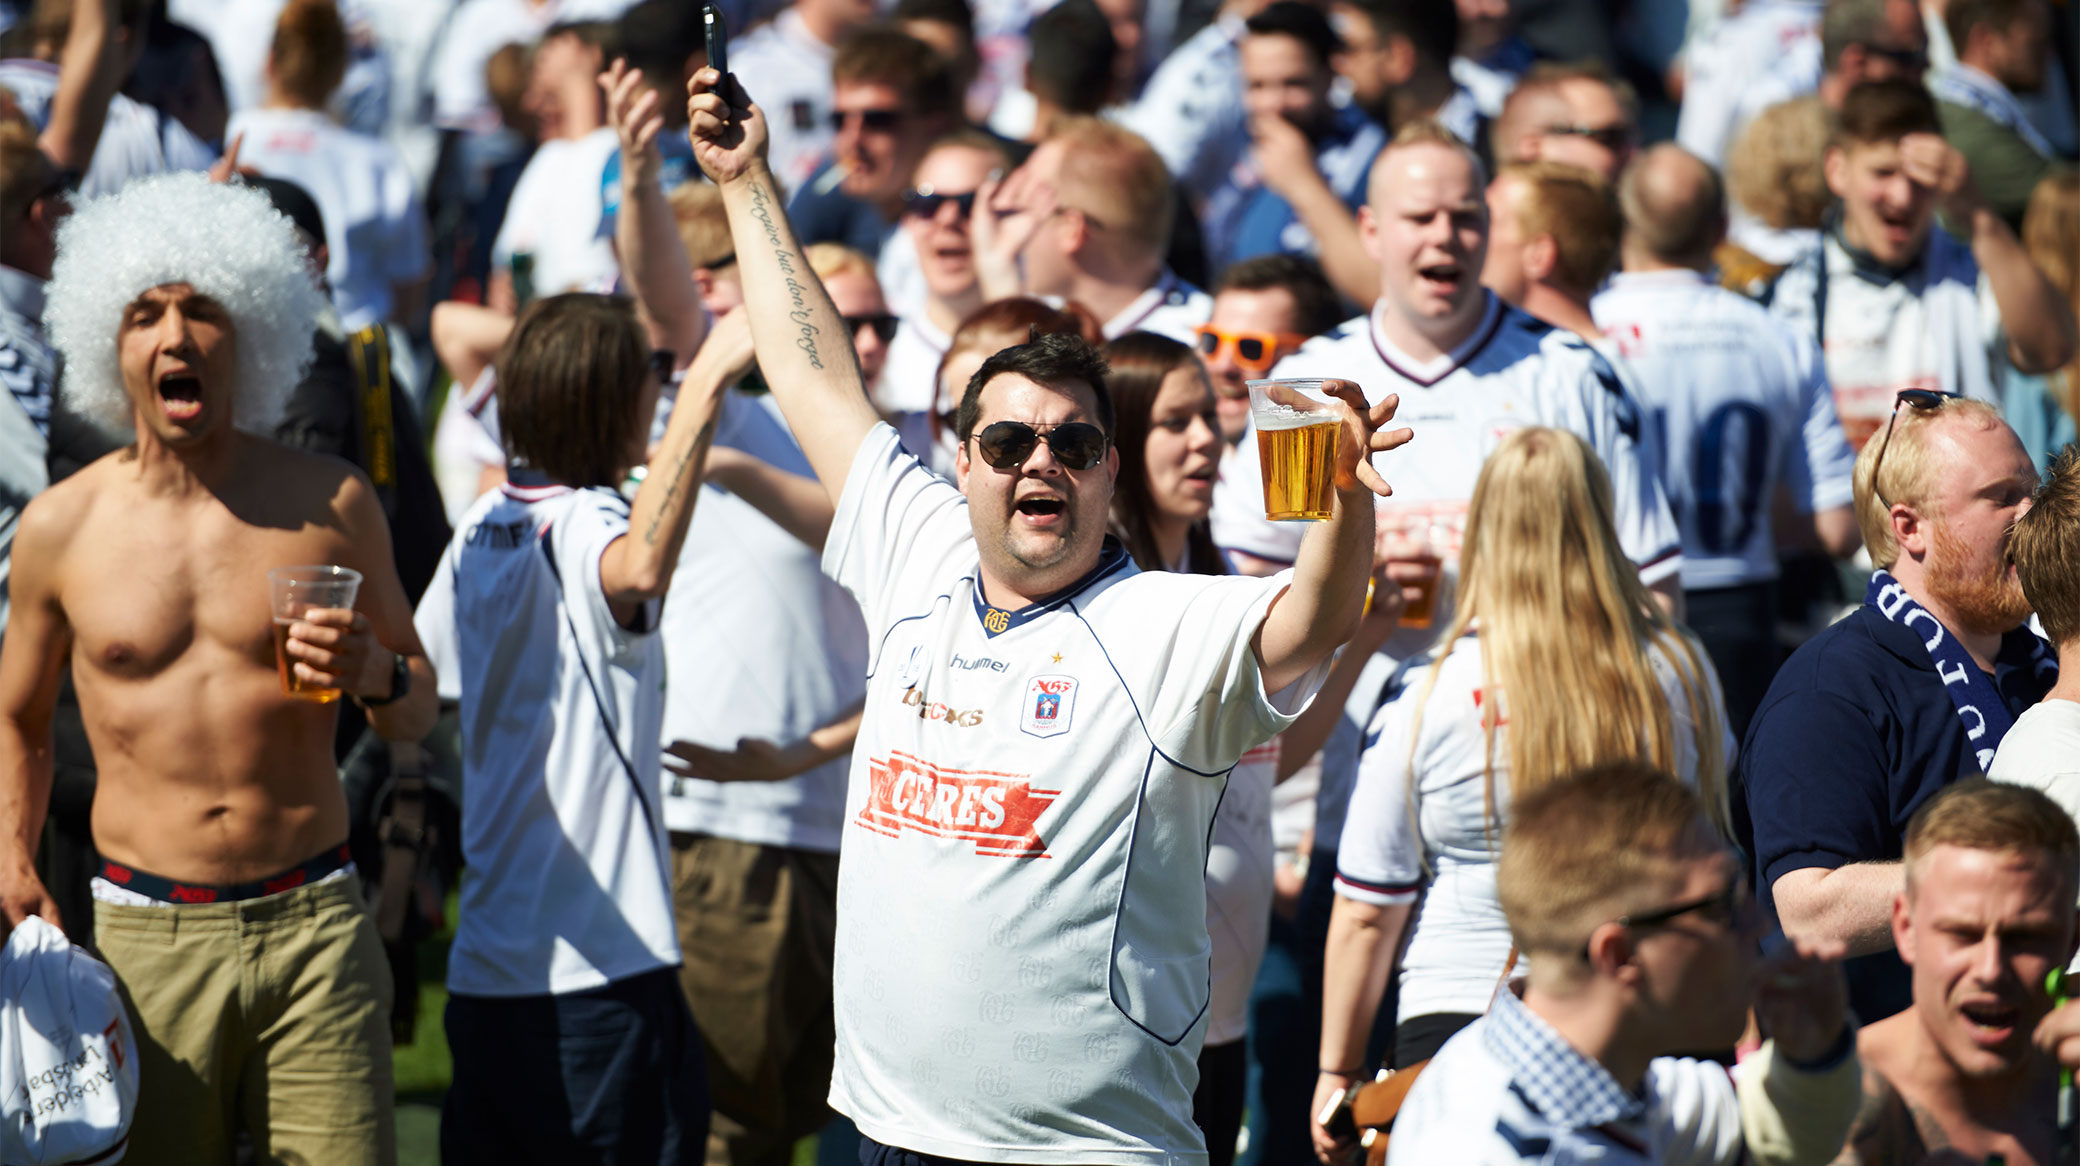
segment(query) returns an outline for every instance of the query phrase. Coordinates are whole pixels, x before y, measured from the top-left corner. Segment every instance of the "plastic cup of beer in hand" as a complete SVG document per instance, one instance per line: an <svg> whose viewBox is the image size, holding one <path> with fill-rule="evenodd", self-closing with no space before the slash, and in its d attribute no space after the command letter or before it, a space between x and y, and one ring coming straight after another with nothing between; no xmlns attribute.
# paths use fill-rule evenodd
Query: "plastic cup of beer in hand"
<svg viewBox="0 0 2080 1166"><path fill-rule="evenodd" d="M328 564L277 568L269 571L274 644L283 691L289 697L320 703L336 702L342 696L340 687L305 681L296 675L294 659L286 652L291 627L315 609L351 609L363 576L352 569Z"/></svg>
<svg viewBox="0 0 2080 1166"><path fill-rule="evenodd" d="M1324 391L1322 379L1280 379L1247 381L1265 488L1266 517L1272 520L1318 521L1331 519L1335 460L1341 419L1337 401Z"/></svg>
<svg viewBox="0 0 2080 1166"><path fill-rule="evenodd" d="M1421 629L1431 627L1435 618L1449 531L1425 518L1394 518L1382 513L1380 520L1382 551L1388 560L1425 565L1428 571L1418 580L1402 580L1403 590L1413 590L1416 594L1408 599L1398 620L1398 627Z"/></svg>

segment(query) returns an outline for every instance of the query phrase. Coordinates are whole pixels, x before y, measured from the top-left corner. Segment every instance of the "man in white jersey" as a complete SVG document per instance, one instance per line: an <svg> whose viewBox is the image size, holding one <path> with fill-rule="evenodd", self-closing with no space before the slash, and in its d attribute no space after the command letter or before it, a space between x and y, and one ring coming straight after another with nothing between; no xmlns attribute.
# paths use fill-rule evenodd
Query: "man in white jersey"
<svg viewBox="0 0 2080 1166"><path fill-rule="evenodd" d="M1641 452L1641 418L1607 362L1576 337L1515 310L1477 283L1489 242L1481 166L1462 142L1434 122L1417 122L1403 130L1376 163L1361 225L1381 275L1379 298L1370 314L1310 342L1274 368L1275 376L1360 375L1373 393L1398 392L1421 440L1400 461L1394 497L1380 506L1389 577L1411 585L1432 582L1443 590L1431 624L1394 635L1357 680L1349 708L1324 750L1313 855L1298 924L1316 946L1326 933L1335 855L1357 762L1359 734L1396 663L1422 649L1450 614L1449 572L1473 487L1485 456L1508 430L1529 424L1567 427L1595 447L1613 477L1620 539L1650 585L1673 602L1679 585L1680 539L1650 462ZM1290 525L1261 522L1246 544L1265 558L1280 539L1291 541ZM1253 435L1245 437L1232 464L1243 473L1257 462ZM1228 517L1228 530L1249 524Z"/></svg>
<svg viewBox="0 0 2080 1166"><path fill-rule="evenodd" d="M1683 534L1686 621L1704 642L1725 688L1732 728L1740 736L1776 670L1777 542L1771 521L1775 491L1782 485L1829 555L1848 556L1860 541L1851 504L1852 455L1843 437L1817 347L1746 298L1720 288L1709 276L1713 251L1726 230L1723 189L1712 167L1674 144L1662 144L1642 155L1619 185L1624 221L1621 271L1591 303L1596 323L1637 371L1642 405L1662 451L1662 481Z"/></svg>
<svg viewBox="0 0 2080 1166"><path fill-rule="evenodd" d="M1842 201L1818 244L1792 263L1771 291L1770 308L1820 342L1839 414L1851 445L1858 449L1889 417L1899 390L1921 387L1997 402L1994 362L2003 358L2023 373L2041 373L2065 365L2080 344L2073 308L2034 265L2011 229L1984 203L1961 155L1943 140L1935 104L1918 83L1887 79L1856 86L1844 98L1824 164L1829 187ZM1951 230L1935 229L1939 209Z"/></svg>
<svg viewBox="0 0 2080 1166"><path fill-rule="evenodd" d="M1733 141L1742 94L1765 77L1788 55L1800 54L1802 47L1817 41L1823 5L1820 0L1754 0L1726 19L1689 53L1676 138L1679 143L1715 165L1722 163Z"/></svg>
<svg viewBox="0 0 2080 1166"><path fill-rule="evenodd" d="M1401 446L1407 431L1381 432L1394 402L1363 410L1358 387L1343 381L1334 519L1317 526L1290 573L1268 580L1139 573L1103 532L1116 465L1103 361L1077 338L1047 336L992 357L971 381L958 412L957 488L935 477L904 450L869 405L834 308L805 268L763 156L764 114L711 93L719 77L706 69L690 85L695 155L724 192L761 365L805 454L839 507L824 567L861 601L869 636L868 693L847 802L835 979L838 1058L831 1099L867 1136L862 1161L1204 1162L1189 1099L1209 994L1204 879L1208 828L1229 768L1291 720L1360 616L1372 542L1372 492L1387 492L1367 454Z"/></svg>
<svg viewBox="0 0 2080 1166"><path fill-rule="evenodd" d="M1026 293L1075 301L1099 315L1107 340L1138 330L1154 332L1190 345L1211 311L1211 297L1174 274L1165 263L1175 205L1170 180L1161 158L1149 143L1131 131L1093 117L1060 118L1049 136L995 194L994 206L1007 214L997 226L998 239L1021 239Z"/></svg>

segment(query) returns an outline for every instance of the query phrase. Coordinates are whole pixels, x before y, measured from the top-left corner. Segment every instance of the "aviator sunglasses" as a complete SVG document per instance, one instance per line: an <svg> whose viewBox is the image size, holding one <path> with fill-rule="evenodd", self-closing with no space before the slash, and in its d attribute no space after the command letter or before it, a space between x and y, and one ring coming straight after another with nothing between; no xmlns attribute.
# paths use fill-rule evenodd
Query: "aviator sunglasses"
<svg viewBox="0 0 2080 1166"><path fill-rule="evenodd" d="M1023 422L1001 421L986 426L973 436L983 462L998 470L1015 470L1024 464L1042 440L1046 441L1055 460L1068 469L1080 471L1094 467L1102 460L1109 442L1098 426L1084 422L1069 422L1046 427L1045 431Z"/></svg>

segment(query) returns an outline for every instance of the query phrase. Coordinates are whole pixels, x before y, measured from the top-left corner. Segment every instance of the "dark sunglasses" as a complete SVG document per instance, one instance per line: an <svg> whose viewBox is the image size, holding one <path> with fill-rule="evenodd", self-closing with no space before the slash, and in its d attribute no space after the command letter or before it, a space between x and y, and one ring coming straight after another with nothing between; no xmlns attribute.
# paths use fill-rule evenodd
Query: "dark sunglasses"
<svg viewBox="0 0 2080 1166"><path fill-rule="evenodd" d="M1865 52L1869 55L1883 58L1891 62L1910 76L1917 77L1926 72L1930 63L1929 55L1925 51L1918 49L1903 49L1872 45L1864 45Z"/></svg>
<svg viewBox="0 0 2080 1166"><path fill-rule="evenodd" d="M907 191L903 194L903 214L926 220L936 218L941 207L950 202L957 206L959 219L966 220L971 216L976 198L975 190L958 194L939 193L928 185Z"/></svg>
<svg viewBox="0 0 2080 1166"><path fill-rule="evenodd" d="M998 470L1015 470L1024 464L1042 440L1046 441L1055 460L1069 470L1087 470L1100 463L1108 446L1107 438L1098 426L1083 422L1069 422L1048 427L1045 433L1029 424L1013 421L1000 421L987 426L973 436L982 461Z"/></svg>
<svg viewBox="0 0 2080 1166"><path fill-rule="evenodd" d="M1725 888L1712 894L1650 911L1619 916L1614 922L1629 930L1640 930L1663 926L1682 916L1693 912L1706 911L1728 926L1738 925L1742 921L1748 902L1745 880L1737 877L1729 881ZM1585 942L1582 952L1584 959L1588 958L1588 948Z"/></svg>
<svg viewBox="0 0 2080 1166"><path fill-rule="evenodd" d="M844 129L848 119L858 118L864 130L879 132L888 132L897 128L904 119L904 111L895 107L852 111L832 111L828 116L828 123L832 131L837 132Z"/></svg>
<svg viewBox="0 0 2080 1166"><path fill-rule="evenodd" d="M650 372L656 377L661 384L668 385L673 382L673 376L677 362L675 353L671 350L657 349L650 353L647 361Z"/></svg>
<svg viewBox="0 0 2080 1166"><path fill-rule="evenodd" d="M897 333L900 321L898 317L887 313L873 315L851 316L841 316L855 340L862 328L871 328L880 342L885 345L891 342Z"/></svg>
<svg viewBox="0 0 2080 1166"><path fill-rule="evenodd" d="M1938 412L1948 400L1959 398L1959 394L1926 389L1903 389L1897 394L1894 409L1883 434L1880 447L1874 459L1870 481L1873 493L1881 503L1889 508L1890 503L1878 488L1879 474L1902 405L1910 406L1920 412Z"/></svg>
<svg viewBox="0 0 2080 1166"><path fill-rule="evenodd" d="M1598 127L1578 125L1544 127L1541 132L1547 135L1579 137L1587 140L1615 153L1623 150L1631 139L1633 133L1629 126L1621 125Z"/></svg>

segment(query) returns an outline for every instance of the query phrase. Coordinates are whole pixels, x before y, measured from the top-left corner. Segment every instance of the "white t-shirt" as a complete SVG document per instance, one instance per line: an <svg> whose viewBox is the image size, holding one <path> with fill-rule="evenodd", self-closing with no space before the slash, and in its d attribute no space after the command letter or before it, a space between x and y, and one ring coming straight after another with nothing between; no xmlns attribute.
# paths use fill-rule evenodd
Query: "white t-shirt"
<svg viewBox="0 0 2080 1166"><path fill-rule="evenodd" d="M414 617L444 698L459 700L463 765L462 845L466 868L447 983L453 994L502 997L579 992L679 962L664 826L656 802L660 771L657 747L663 708L664 652L656 634L657 604L646 605L639 631L616 622L600 584L600 562L607 545L628 530L629 503L611 489L509 484L477 501L465 517Z"/></svg>
<svg viewBox="0 0 2080 1166"><path fill-rule="evenodd" d="M832 70L835 48L812 35L799 13L790 7L769 23L753 30L731 46L731 68L754 102L766 113L770 136L769 155L771 170L790 193L800 188L828 152L835 138L828 121L834 94Z"/></svg>
<svg viewBox="0 0 2080 1166"><path fill-rule="evenodd" d="M940 363L951 344L951 337L935 326L923 310L901 314L897 334L890 344L874 394L876 405L884 411L898 413L924 413L934 408L938 391L937 374Z"/></svg>
<svg viewBox="0 0 2080 1166"><path fill-rule="evenodd" d="M1162 157L1173 178L1197 200L1203 200L1220 187L1246 152L1249 139L1242 99L1239 42L1245 31L1244 21L1232 15L1214 20L1176 48L1157 68L1137 101L1119 120L1144 138Z"/></svg>
<svg viewBox="0 0 2080 1166"><path fill-rule="evenodd" d="M661 628L668 668L662 742L685 740L728 751L746 736L786 745L837 719L864 694L866 646L858 605L821 572L819 555L735 494L704 482L675 573ZM840 757L784 782L722 783L664 775L666 827L760 844L835 853L839 849L849 757ZM730 394L724 400L714 442L743 451L785 472L813 478L812 469L767 399Z"/></svg>
<svg viewBox="0 0 2080 1166"><path fill-rule="evenodd" d="M1269 939L1275 850L1272 827L1273 793L1280 746L1275 738L1246 752L1231 772L1214 821L1206 873L1207 895L1206 919L1211 943L1212 1000L1204 1043L1209 1047L1244 1040L1248 1026L1248 1004Z"/></svg>
<svg viewBox="0 0 2080 1166"><path fill-rule="evenodd" d="M510 269L514 253L533 254L533 291L538 298L575 290L587 290L611 283L619 271L610 239L600 237L598 228L603 214L602 180L608 160L619 150L615 130L604 126L581 139L544 141L537 149L518 180L493 249L493 266Z"/></svg>
<svg viewBox="0 0 2080 1166"><path fill-rule="evenodd" d="M1015 614L987 606L981 597L977 548L965 498L902 450L892 429L879 425L862 444L843 491L824 566L859 599L869 629L868 693L846 810L834 976L837 1043L831 1102L876 1141L925 1154L988 1162L1203 1164L1204 1140L1192 1120L1191 1094L1210 996L1205 877L1209 832L1226 777L1244 754L1287 726L1327 673L1327 663L1276 696L1265 694L1250 640L1288 580L1138 572L1116 543L1081 583Z"/></svg>
<svg viewBox="0 0 2080 1166"><path fill-rule="evenodd" d="M1988 774L1993 780L2034 787L2050 796L2076 818L2080 820L2080 703L2049 697L2021 714L2002 740Z"/></svg>
<svg viewBox="0 0 2080 1166"><path fill-rule="evenodd" d="M266 68L285 0L171 0L168 16L207 38L223 84L228 108L233 115L259 108L267 98ZM357 0L349 0L338 7L349 36L350 57L347 70L329 105L353 128L365 133L381 133L391 107L393 75L390 63L373 41L366 12ZM225 142L233 140L236 131L226 131Z"/></svg>
<svg viewBox="0 0 2080 1166"><path fill-rule="evenodd" d="M1180 278L1165 268L1158 281L1103 325L1103 336L1109 341L1135 331L1145 331L1162 335L1189 346L1197 344L1196 328L1209 320L1212 308L1212 296Z"/></svg>
<svg viewBox="0 0 2080 1166"><path fill-rule="evenodd" d="M355 331L391 317L394 286L420 279L430 267L426 222L404 160L387 142L340 127L325 114L306 110L256 109L233 115L226 135L244 135L239 161L265 175L293 181L311 195L324 219L329 256L327 275L344 328Z"/></svg>
<svg viewBox="0 0 2080 1166"><path fill-rule="evenodd" d="M1752 301L1714 285L1701 274L1686 270L1618 274L1591 304L1597 322L1639 376L1633 385L1660 448L1663 486L1682 530L1685 587L1716 588L1763 582L1779 574L1770 512L1777 482L1786 482L1802 514L1850 504L1854 456L1846 444L1817 346Z"/></svg>
<svg viewBox="0 0 2080 1166"><path fill-rule="evenodd" d="M1682 147L1721 168L1736 131L1744 94L1771 73L1803 41L1816 39L1823 5L1815 0L1753 0L1720 24L1687 54L1683 97L1675 138Z"/></svg>
<svg viewBox="0 0 2080 1166"><path fill-rule="evenodd" d="M1833 231L1824 234L1820 245L1796 260L1778 279L1768 303L1772 312L1820 342L1839 417L1850 445L1858 450L1889 420L1899 391L1908 388L1938 389L1998 403L1991 368L2006 344L1996 302L1968 247L1936 226L1916 263L1897 274L1856 260Z"/></svg>
<svg viewBox="0 0 2080 1166"><path fill-rule="evenodd" d="M132 179L170 171L205 170L217 160L217 151L203 143L177 121L144 104L120 94L113 96L96 149L77 192L87 198L116 193ZM17 107L39 132L46 128L57 87L57 66L30 59L0 60L0 86L15 95Z"/></svg>
<svg viewBox="0 0 2080 1166"><path fill-rule="evenodd" d="M1419 900L1400 967L1399 1020L1444 1013L1477 1014L1486 1009L1506 962L1512 940L1495 891L1495 868L1510 800L1507 725L1494 734L1493 819L1488 816L1487 735L1482 726L1482 709L1497 697L1483 690L1481 641L1468 633L1439 666L1427 655L1413 661L1371 723L1337 853L1336 894L1379 906ZM1659 645L1650 647L1647 657L1671 712L1679 777L1694 784L1698 770L1697 721L1677 670ZM1727 720L1711 665L1699 651L1706 696L1722 728ZM1730 759L1734 743L1728 733L1721 742L1722 756Z"/></svg>

